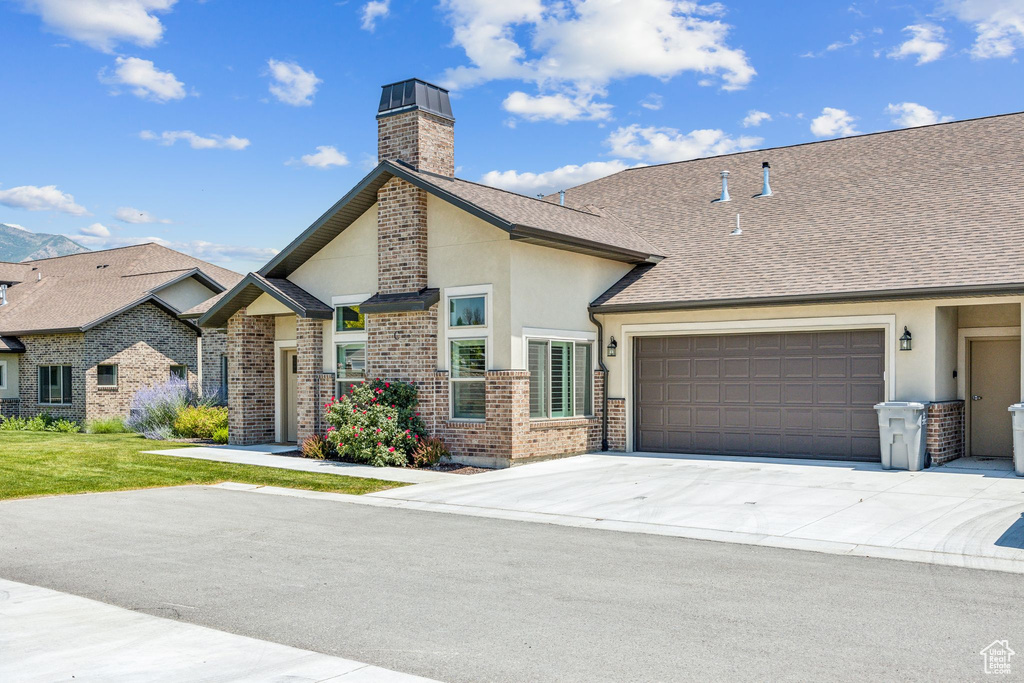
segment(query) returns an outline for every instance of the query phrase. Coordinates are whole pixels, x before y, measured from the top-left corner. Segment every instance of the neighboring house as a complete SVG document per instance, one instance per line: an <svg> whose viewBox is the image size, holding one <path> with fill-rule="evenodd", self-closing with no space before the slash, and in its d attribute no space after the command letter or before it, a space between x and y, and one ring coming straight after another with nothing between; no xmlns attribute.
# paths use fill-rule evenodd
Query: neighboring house
<svg viewBox="0 0 1024 683"><path fill-rule="evenodd" d="M226 338L224 332L210 329L203 332L191 319L182 319L179 314L236 285L243 276L156 244L134 246L17 263L0 263L0 408L5 415L33 416L44 412L76 421L127 415L133 394L140 388L162 384L175 374L207 392L222 390Z"/></svg>
<svg viewBox="0 0 1024 683"><path fill-rule="evenodd" d="M416 80L385 86L378 114L379 165L268 264L209 305L199 324L228 328L230 439L235 444L296 440L322 429L322 405L351 382L374 376L414 382L419 388L422 416L461 461L499 466L599 449L864 460L880 460L875 404L886 399L928 402L927 446L934 463L969 454L1005 457L1011 454L1010 404L1021 400L1021 306L1024 301L1024 115L1014 114L627 170L540 200L454 178L454 121L446 91Z"/></svg>

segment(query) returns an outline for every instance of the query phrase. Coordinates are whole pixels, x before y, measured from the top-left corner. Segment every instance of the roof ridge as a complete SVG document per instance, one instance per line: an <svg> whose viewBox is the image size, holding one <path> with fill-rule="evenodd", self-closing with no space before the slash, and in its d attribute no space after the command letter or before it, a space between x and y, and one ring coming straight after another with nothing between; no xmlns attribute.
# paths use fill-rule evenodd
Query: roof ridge
<svg viewBox="0 0 1024 683"><path fill-rule="evenodd" d="M59 256L49 257L18 262L22 264L29 264L65 258L77 257L81 256L99 254L119 250L132 249L154 245L159 246L156 242L145 242L140 244L126 245L104 249L89 250L84 252L80 252L72 254L67 254Z"/></svg>
<svg viewBox="0 0 1024 683"><path fill-rule="evenodd" d="M910 133L923 129L970 123L986 120L1007 117L1024 115L1024 110L1020 111L976 117L951 121L938 122L926 125L875 131L842 137L808 141L786 145L746 150L669 162L633 166L599 178L568 188L570 190L586 186L624 173L668 166L692 163L714 159L722 159L740 155L761 152L769 152L813 145L836 143L851 140L875 136L891 134Z"/></svg>

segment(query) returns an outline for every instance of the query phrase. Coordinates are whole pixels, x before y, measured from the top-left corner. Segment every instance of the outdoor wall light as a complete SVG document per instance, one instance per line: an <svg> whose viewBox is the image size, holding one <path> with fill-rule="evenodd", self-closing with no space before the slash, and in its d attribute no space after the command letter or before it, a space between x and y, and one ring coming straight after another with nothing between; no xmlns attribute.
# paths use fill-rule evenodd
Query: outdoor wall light
<svg viewBox="0 0 1024 683"><path fill-rule="evenodd" d="M617 348L618 344L614 337L611 337L610 342L607 347L607 357L615 357L617 352Z"/></svg>
<svg viewBox="0 0 1024 683"><path fill-rule="evenodd" d="M905 326L903 335L899 339L901 351L910 351L912 348L912 335L909 331L909 329Z"/></svg>

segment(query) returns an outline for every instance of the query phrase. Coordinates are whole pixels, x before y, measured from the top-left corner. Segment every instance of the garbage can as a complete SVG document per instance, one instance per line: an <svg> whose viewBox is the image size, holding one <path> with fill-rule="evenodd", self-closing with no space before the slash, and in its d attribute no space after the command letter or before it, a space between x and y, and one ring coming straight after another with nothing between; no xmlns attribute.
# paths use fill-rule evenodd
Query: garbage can
<svg viewBox="0 0 1024 683"><path fill-rule="evenodd" d="M926 441L925 426L927 421L926 404L918 402L886 402L875 405L879 421L881 456L883 469L901 469L915 471L924 470L926 454Z"/></svg>
<svg viewBox="0 0 1024 683"><path fill-rule="evenodd" d="M1014 466L1016 475L1024 477L1024 403L1019 403L1010 406L1008 410L1012 413L1012 420L1014 451Z"/></svg>

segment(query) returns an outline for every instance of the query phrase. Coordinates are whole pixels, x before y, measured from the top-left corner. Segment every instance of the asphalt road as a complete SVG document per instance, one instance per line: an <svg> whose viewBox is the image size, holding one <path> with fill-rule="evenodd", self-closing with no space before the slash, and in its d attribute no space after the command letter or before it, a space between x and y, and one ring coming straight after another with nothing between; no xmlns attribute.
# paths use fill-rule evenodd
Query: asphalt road
<svg viewBox="0 0 1024 683"><path fill-rule="evenodd" d="M447 681L784 680L967 680L984 678L980 650L998 638L1024 653L1024 578L1018 575L917 564L374 507L197 487L0 502L0 576L138 610ZM1024 679L1024 654L1011 677Z"/></svg>

